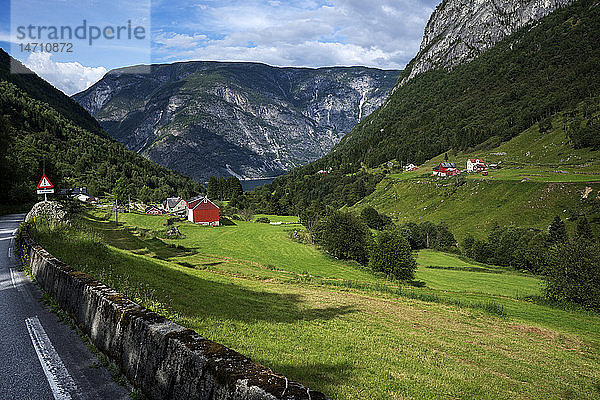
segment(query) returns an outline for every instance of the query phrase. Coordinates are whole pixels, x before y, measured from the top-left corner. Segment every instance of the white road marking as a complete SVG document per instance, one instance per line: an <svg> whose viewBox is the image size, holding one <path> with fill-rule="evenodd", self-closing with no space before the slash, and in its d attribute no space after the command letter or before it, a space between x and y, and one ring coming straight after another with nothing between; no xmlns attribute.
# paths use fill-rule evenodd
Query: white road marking
<svg viewBox="0 0 600 400"><path fill-rule="evenodd" d="M18 274L16 270L12 268L10 268L10 274L13 287L17 289L19 292L24 293L24 288L22 284L22 281Z"/></svg>
<svg viewBox="0 0 600 400"><path fill-rule="evenodd" d="M77 387L73 379L70 375L60 357L54 348L49 338L43 328L37 316L34 316L25 320L32 342L53 394L56 400L72 400L71 393L77 393Z"/></svg>

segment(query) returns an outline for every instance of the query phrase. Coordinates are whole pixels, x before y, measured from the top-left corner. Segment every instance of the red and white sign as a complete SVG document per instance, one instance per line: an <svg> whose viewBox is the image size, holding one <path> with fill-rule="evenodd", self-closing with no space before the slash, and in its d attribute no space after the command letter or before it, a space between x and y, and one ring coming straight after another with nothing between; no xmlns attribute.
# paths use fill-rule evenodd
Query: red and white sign
<svg viewBox="0 0 600 400"><path fill-rule="evenodd" d="M45 174L44 174L41 179L37 186L38 189L49 189L54 188L53 184L51 183Z"/></svg>

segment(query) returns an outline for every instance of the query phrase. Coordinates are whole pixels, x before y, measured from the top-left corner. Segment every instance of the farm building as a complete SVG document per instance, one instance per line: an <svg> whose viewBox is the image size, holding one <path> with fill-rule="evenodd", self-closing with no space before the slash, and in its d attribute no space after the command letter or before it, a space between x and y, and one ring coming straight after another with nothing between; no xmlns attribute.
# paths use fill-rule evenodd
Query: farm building
<svg viewBox="0 0 600 400"><path fill-rule="evenodd" d="M405 171L409 172L410 171L414 171L418 169L418 166L415 165L411 163L405 166Z"/></svg>
<svg viewBox="0 0 600 400"><path fill-rule="evenodd" d="M475 159L469 159L467 160L467 164L466 166L467 172L477 172L484 171L488 169L487 165L484 163L482 159L477 158Z"/></svg>
<svg viewBox="0 0 600 400"><path fill-rule="evenodd" d="M162 204L163 210L167 213L185 215L187 208L187 204L185 200L179 197L172 197L166 199Z"/></svg>
<svg viewBox="0 0 600 400"><path fill-rule="evenodd" d="M433 175L443 177L452 176L460 174L460 170L458 170L455 163L452 163L445 162L441 163L437 166L433 168Z"/></svg>
<svg viewBox="0 0 600 400"><path fill-rule="evenodd" d="M80 194L74 197L81 202L90 203L94 203L98 200L92 196L90 196L86 194Z"/></svg>
<svg viewBox="0 0 600 400"><path fill-rule="evenodd" d="M219 207L216 205L206 197L201 197L188 201L188 206L187 217L190 222L204 225L219 226Z"/></svg>
<svg viewBox="0 0 600 400"><path fill-rule="evenodd" d="M164 212L159 208L153 205L151 206L146 207L145 212L145 214L152 215L160 215Z"/></svg>

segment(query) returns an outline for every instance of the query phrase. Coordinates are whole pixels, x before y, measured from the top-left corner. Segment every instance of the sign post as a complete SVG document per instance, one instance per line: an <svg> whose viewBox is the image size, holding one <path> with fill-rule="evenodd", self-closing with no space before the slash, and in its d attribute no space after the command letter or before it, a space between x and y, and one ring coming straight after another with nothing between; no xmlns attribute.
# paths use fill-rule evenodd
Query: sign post
<svg viewBox="0 0 600 400"><path fill-rule="evenodd" d="M52 184L44 173L37 186L37 194L44 194L44 201L47 202L47 194L50 193L54 193L54 188L53 184Z"/></svg>

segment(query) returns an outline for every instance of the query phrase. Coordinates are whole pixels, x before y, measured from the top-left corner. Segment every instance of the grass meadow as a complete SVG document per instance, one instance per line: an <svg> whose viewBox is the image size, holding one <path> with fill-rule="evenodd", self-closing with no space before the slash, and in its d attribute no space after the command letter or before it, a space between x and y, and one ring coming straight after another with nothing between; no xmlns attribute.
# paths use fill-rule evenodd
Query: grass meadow
<svg viewBox="0 0 600 400"><path fill-rule="evenodd" d="M120 214L121 227L102 218L99 212L90 212L77 222L77 229L41 230L35 235L50 252L64 261L99 278L134 299L213 340L224 344L259 362L334 399L395 399L470 398L485 399L516 398L535 399L592 398L600 396L600 315L578 309L551 305L540 300L541 286L539 278L433 251L419 252L417 277L426 287L402 286L353 263L335 260L311 245L292 240L289 233L301 225L275 225L236 221L234 226L203 227L184 222L176 223L184 237L177 239L165 239L166 217L135 214Z"/></svg>

